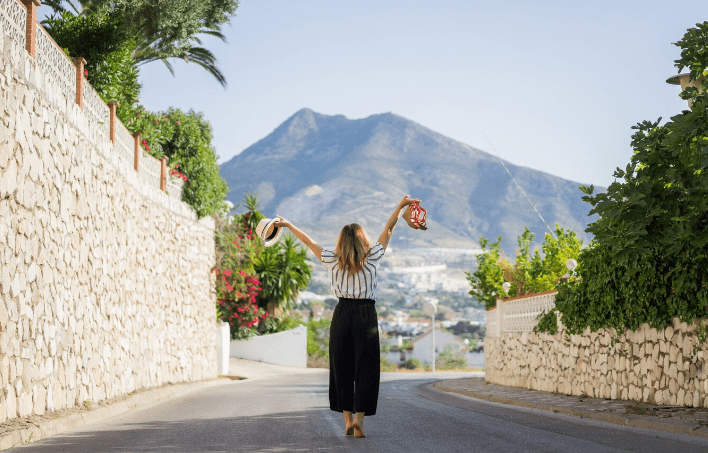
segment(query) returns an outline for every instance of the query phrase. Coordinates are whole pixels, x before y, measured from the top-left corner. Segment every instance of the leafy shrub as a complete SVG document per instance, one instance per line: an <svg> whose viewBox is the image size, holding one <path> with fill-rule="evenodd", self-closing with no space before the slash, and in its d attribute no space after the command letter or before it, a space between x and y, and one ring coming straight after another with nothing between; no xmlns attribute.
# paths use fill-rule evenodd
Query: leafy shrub
<svg viewBox="0 0 708 453"><path fill-rule="evenodd" d="M423 367L423 363L417 358L413 357L409 359L402 365L406 368L411 370L418 369Z"/></svg>
<svg viewBox="0 0 708 453"><path fill-rule="evenodd" d="M454 369L467 368L467 362L463 351L455 351L455 347L453 345L447 344L442 352L441 351L436 362L436 369Z"/></svg>
<svg viewBox="0 0 708 453"><path fill-rule="evenodd" d="M546 332L552 335L556 334L558 329L557 320L557 309L553 308L547 312L545 311L540 314L537 318L538 320L537 324L534 328L534 332Z"/></svg>
<svg viewBox="0 0 708 453"><path fill-rule="evenodd" d="M183 200L195 210L200 218L214 214L224 209L224 202L229 190L227 183L219 174L218 157L211 143L213 138L211 126L204 118L202 113L197 113L191 110L186 113L176 108L171 108L153 120L151 124L163 124L167 129L168 135L162 148L164 154L168 156L171 164L179 164L182 172L189 177L184 187Z"/></svg>
<svg viewBox="0 0 708 453"><path fill-rule="evenodd" d="M380 371L383 372L394 372L398 371L398 365L392 362L386 357L381 357L380 364Z"/></svg>
<svg viewBox="0 0 708 453"><path fill-rule="evenodd" d="M287 316L277 317L273 316L269 316L263 320L264 326L263 330L261 333L262 335L276 333L284 331L290 330L304 324L291 317Z"/></svg>

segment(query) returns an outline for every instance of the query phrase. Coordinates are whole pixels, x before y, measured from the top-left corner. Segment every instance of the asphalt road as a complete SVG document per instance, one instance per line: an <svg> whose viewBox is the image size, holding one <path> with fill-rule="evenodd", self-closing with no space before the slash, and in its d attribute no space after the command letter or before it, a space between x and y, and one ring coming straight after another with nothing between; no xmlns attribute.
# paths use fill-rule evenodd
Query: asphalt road
<svg viewBox="0 0 708 453"><path fill-rule="evenodd" d="M345 435L342 415L329 410L327 370L311 373L273 376L263 379L231 381L174 400L135 410L77 431L70 432L10 450L18 452L92 452L303 452L307 451L416 452L633 452L708 452L708 439L656 432L487 402L442 392L432 388L431 384L440 378L466 377L470 374L425 373L404 375L383 372L377 415L365 418L366 439L356 439Z"/></svg>

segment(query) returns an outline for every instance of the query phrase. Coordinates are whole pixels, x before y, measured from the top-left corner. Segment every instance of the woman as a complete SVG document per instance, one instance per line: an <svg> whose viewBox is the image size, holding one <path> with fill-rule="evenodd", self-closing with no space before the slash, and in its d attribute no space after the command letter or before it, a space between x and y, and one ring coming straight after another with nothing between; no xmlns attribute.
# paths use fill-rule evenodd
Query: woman
<svg viewBox="0 0 708 453"><path fill-rule="evenodd" d="M341 231L334 251L323 249L306 234L281 217L275 226L289 228L297 238L307 245L328 270L331 290L339 299L332 318L329 349L330 359L330 410L344 413L345 425L345 434L360 438L366 437L363 428L364 416L376 415L380 376L380 357L377 315L374 305L377 293L377 271L401 212L408 206L421 200L411 199L407 194L393 212L376 244L372 248L365 230L356 223L346 225Z"/></svg>

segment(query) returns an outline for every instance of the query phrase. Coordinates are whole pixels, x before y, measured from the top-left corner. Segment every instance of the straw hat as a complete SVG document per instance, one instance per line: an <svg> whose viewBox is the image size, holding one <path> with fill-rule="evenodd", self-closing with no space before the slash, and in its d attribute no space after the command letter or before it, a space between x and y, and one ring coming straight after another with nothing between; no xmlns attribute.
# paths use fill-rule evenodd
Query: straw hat
<svg viewBox="0 0 708 453"><path fill-rule="evenodd" d="M265 247L268 247L278 242L283 230L281 227L275 227L274 224L280 220L276 218L274 219L268 219L266 218L261 220L258 224L256 228L256 233L261 239L264 243Z"/></svg>

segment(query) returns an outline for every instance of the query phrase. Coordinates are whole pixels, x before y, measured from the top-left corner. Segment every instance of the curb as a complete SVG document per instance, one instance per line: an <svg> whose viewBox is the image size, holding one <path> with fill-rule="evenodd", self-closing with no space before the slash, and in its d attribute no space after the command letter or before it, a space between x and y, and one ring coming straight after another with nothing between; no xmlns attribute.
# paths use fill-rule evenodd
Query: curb
<svg viewBox="0 0 708 453"><path fill-rule="evenodd" d="M225 384L232 381L221 378L214 378L204 381L169 385L141 392L128 397L124 400L92 410L73 414L67 416L49 420L43 420L29 427L20 429L0 435L0 450L5 450L53 436L68 431L80 428L124 413L132 409L160 402L165 399L180 397L208 387Z"/></svg>
<svg viewBox="0 0 708 453"><path fill-rule="evenodd" d="M610 423L620 425L666 432L670 433L696 436L708 438L708 429L705 427L698 427L698 428L681 425L639 419L621 415L599 413L569 408L539 404L518 400L479 393L446 387L437 382L432 385L437 389L447 392L460 394L471 397L507 405L511 405L536 409L551 412L564 414L589 419L593 419Z"/></svg>

